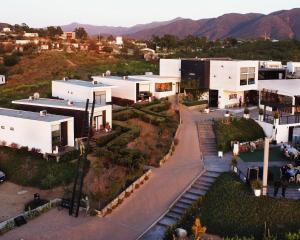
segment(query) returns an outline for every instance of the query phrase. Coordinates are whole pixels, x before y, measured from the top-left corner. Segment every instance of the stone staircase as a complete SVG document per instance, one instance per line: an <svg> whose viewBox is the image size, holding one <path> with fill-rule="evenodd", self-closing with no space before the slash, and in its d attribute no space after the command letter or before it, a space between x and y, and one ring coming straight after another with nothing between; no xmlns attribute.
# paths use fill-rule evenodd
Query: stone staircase
<svg viewBox="0 0 300 240"><path fill-rule="evenodd" d="M288 187L286 190L286 197L285 197L286 199L299 200L300 198L300 192L297 187ZM274 190L273 186L269 186L268 189L268 196L273 197ZM282 193L281 188L280 188L276 197L278 200L278 198L282 198L281 191Z"/></svg>
<svg viewBox="0 0 300 240"><path fill-rule="evenodd" d="M208 123L202 122L198 122L197 125L199 141L201 151L204 156L217 156L217 149L216 138L213 130L213 126L212 123L206 122Z"/></svg>
<svg viewBox="0 0 300 240"><path fill-rule="evenodd" d="M206 170L199 178L194 181L190 188L187 189L181 196L157 222L140 237L137 239L142 240L157 240L162 239L166 231L169 227L173 225L182 217L185 212L187 208L189 208L192 204L194 202L202 196L204 196L217 177L222 173L218 170Z"/></svg>

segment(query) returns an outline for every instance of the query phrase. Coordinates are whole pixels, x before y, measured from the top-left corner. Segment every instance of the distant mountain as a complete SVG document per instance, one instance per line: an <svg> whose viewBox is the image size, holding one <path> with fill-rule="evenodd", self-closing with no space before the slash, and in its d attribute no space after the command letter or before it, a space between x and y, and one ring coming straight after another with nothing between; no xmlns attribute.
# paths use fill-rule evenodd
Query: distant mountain
<svg viewBox="0 0 300 240"><path fill-rule="evenodd" d="M1 23L0 21L0 30L3 28L11 26L7 23Z"/></svg>
<svg viewBox="0 0 300 240"><path fill-rule="evenodd" d="M106 35L115 35L113 36L120 35L129 35L139 31L146 30L159 27L178 21L182 19L183 18L176 18L170 21L154 22L146 24L138 24L131 27L123 27L103 26L99 26L87 24L73 23L66 25L61 26L64 32L65 31L72 31L76 28L81 27L85 28L89 35L99 35L97 34Z"/></svg>
<svg viewBox="0 0 300 240"><path fill-rule="evenodd" d="M148 39L153 35L162 36L166 34L171 34L176 36L182 38L190 34L197 36L204 36L211 40L222 39L229 37L233 37L243 39L252 39L261 38L266 36L276 40L289 39L293 38L300 39L300 8L295 8L297 9L285 10L276 12L266 15L256 13L242 14L230 13L232 14L226 14L217 18L204 19L200 20L181 19L165 25L156 28L146 29L128 35L131 37L139 39Z"/></svg>

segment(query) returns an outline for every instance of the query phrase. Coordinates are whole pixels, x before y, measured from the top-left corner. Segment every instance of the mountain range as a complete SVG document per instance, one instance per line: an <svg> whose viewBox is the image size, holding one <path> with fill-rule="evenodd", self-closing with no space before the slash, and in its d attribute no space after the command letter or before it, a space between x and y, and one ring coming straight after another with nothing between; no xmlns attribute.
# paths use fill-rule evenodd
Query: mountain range
<svg viewBox="0 0 300 240"><path fill-rule="evenodd" d="M175 35L180 38L183 38L189 35L200 36L206 37L211 40L222 39L230 37L241 39L254 39L267 37L280 40L287 39L300 39L300 8L296 8L289 10L284 10L271 13L267 15L258 13L250 13L246 14L232 13L223 15L216 18L210 18L197 20L178 18L168 21L158 22L154 22L146 24L140 24L130 27L122 27L100 26L86 24L74 23L67 25L61 26L64 31L72 31L77 27L84 27L89 35L118 35L125 36L137 39L150 39L153 35L160 36L167 34Z"/></svg>

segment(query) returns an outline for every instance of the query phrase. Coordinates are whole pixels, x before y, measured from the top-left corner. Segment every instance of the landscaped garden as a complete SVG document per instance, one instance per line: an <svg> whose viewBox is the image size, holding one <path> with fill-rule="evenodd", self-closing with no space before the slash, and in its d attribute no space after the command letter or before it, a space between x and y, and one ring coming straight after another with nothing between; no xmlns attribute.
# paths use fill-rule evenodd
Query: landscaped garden
<svg viewBox="0 0 300 240"><path fill-rule="evenodd" d="M266 197L255 197L252 192L249 186L244 184L237 176L232 173L224 173L216 181L203 199L199 199L192 207L187 210L185 215L179 220L177 224L168 230L164 239L173 239L172 235L177 227L185 228L191 236L192 228L196 218L200 218L203 225L207 227L208 233L230 238L235 239L245 239L241 237L254 237L251 239L261 239L270 233L273 237L267 239L299 239L299 234L292 235L287 233L297 233L300 228L300 201L281 199L280 200ZM237 236L240 238L235 238Z"/></svg>
<svg viewBox="0 0 300 240"><path fill-rule="evenodd" d="M25 186L29 186L38 188L43 189L49 189L53 188L57 186L62 186L67 185L73 181L75 176L76 168L76 162L72 162L68 160L58 163L47 160L41 157L41 155L36 152L28 152L28 149L17 149L1 146L0 149L0 169L6 173L8 180L19 185Z"/></svg>
<svg viewBox="0 0 300 240"><path fill-rule="evenodd" d="M85 179L84 190L91 198L93 208L101 209L138 178L145 173L144 166L147 165L158 167L162 158L168 153L171 147L178 124L178 116L176 112L170 108L171 104L168 100L157 100L150 103L139 104L131 107L118 110L113 113L113 130L108 134L97 139L95 148L89 159L91 162L90 170Z"/></svg>
<svg viewBox="0 0 300 240"><path fill-rule="evenodd" d="M235 118L232 118L227 121L223 120L219 120L214 123L214 129L217 141L218 149L220 151L227 152L231 150L231 143L234 141L244 142L253 141L262 138L266 137L263 130L253 119L247 119L243 118L239 119Z"/></svg>

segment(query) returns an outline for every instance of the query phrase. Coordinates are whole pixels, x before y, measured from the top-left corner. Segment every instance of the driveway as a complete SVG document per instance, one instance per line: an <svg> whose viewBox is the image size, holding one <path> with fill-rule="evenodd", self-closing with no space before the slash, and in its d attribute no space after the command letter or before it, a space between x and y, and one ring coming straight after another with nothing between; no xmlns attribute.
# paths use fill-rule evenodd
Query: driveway
<svg viewBox="0 0 300 240"><path fill-rule="evenodd" d="M63 192L61 189L57 189L46 191L28 187L23 187L10 182L5 182L2 184L0 184L0 222L4 221L17 215L23 212L25 203L26 203L33 199L33 193L40 193L41 198L48 199L53 199L57 197L61 197Z"/></svg>
<svg viewBox="0 0 300 240"><path fill-rule="evenodd" d="M25 239L74 239L105 240L109 239L116 240L131 240L135 239L147 229L161 214L167 210L170 205L177 197L201 171L203 168L203 163L200 159L200 152L195 121L199 120L200 113L194 111L190 111L185 108L181 107L181 114L183 122L180 129L178 138L179 142L173 155L161 168L154 169L149 181L144 185L109 215L104 218L80 216L78 219L69 217L66 211L58 211L54 209L38 218L31 221L26 225L9 232L1 238L4 239L11 239L13 240L21 238Z"/></svg>

